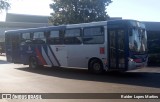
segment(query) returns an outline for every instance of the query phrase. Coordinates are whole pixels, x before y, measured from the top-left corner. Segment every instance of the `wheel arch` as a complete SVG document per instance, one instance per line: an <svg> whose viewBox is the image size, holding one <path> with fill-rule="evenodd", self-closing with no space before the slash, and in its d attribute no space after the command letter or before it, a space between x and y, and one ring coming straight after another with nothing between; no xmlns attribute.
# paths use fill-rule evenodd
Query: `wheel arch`
<svg viewBox="0 0 160 102"><path fill-rule="evenodd" d="M98 60L103 66L103 63L101 59L96 57L93 57L89 59L88 62L88 69L89 67L89 66L91 62L91 61L96 60ZM103 67L103 69L104 69L104 68Z"/></svg>
<svg viewBox="0 0 160 102"><path fill-rule="evenodd" d="M33 55L30 55L28 58L28 62L32 59L30 58L34 58L38 61L37 57Z"/></svg>

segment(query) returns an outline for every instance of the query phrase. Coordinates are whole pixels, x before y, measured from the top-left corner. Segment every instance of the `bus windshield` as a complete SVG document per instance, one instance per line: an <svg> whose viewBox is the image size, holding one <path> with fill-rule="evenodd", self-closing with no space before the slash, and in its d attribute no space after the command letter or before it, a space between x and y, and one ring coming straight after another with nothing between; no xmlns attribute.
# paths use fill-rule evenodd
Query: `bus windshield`
<svg viewBox="0 0 160 102"><path fill-rule="evenodd" d="M147 35L145 30L143 29L136 28L132 28L129 36L129 45L130 51L137 53L145 53L147 50Z"/></svg>

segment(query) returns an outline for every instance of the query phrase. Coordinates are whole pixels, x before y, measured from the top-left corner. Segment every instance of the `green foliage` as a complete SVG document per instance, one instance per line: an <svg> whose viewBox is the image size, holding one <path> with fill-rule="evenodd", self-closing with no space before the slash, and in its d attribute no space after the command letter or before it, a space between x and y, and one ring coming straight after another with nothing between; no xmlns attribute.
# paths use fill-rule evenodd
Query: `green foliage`
<svg viewBox="0 0 160 102"><path fill-rule="evenodd" d="M54 23L52 24L54 25L67 24L84 23L96 21L103 21L108 19L110 17L107 15L106 8L112 1L110 0L53 0L53 2L54 3L50 4L50 8L53 9L53 13L51 13L52 17L50 18L50 22Z"/></svg>
<svg viewBox="0 0 160 102"><path fill-rule="evenodd" d="M9 7L10 9L10 3L9 5L8 0L0 0L0 11L3 10L8 10Z"/></svg>

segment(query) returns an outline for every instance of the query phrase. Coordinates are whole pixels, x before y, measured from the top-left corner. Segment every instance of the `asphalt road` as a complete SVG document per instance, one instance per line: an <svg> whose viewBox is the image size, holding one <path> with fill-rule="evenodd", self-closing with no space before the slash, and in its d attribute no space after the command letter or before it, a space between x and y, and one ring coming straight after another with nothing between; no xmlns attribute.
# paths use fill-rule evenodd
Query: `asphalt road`
<svg viewBox="0 0 160 102"><path fill-rule="evenodd" d="M9 63L6 61L5 56L0 56L0 93L160 93L160 68L158 67L153 67L155 68L148 67L133 71L125 73L107 73L100 75L89 74L86 70L81 69L61 68L49 68L31 69L27 67L29 66L20 65ZM77 100L73 99L61 100L63 99L45 100L10 100L2 99L4 100L0 100L0 102L23 102L21 101L29 102L33 101L34 102L62 102L60 101L67 102L101 102L154 102L159 102L160 100L151 99L151 100L145 99L147 100L129 99L131 100L125 99L126 100L118 99L115 100L111 99L81 99Z"/></svg>

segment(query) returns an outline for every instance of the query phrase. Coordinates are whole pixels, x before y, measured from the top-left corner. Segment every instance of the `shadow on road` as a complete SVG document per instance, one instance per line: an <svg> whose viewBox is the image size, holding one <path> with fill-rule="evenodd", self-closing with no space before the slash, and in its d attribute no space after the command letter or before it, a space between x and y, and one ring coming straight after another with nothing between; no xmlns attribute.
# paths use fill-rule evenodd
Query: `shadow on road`
<svg viewBox="0 0 160 102"><path fill-rule="evenodd" d="M83 80L93 81L104 82L115 83L124 84L140 86L149 87L160 88L160 73L144 72L135 72L117 73L107 73L100 75L89 74L87 70L79 69L60 68L48 68L32 69L27 67L25 68L16 68L19 70L25 71L33 73L45 75L50 76L64 78L70 79Z"/></svg>

